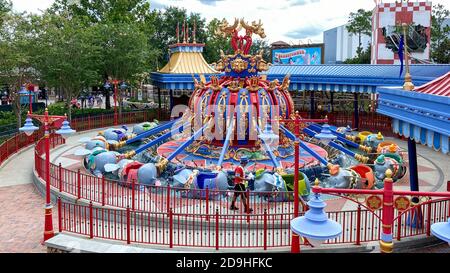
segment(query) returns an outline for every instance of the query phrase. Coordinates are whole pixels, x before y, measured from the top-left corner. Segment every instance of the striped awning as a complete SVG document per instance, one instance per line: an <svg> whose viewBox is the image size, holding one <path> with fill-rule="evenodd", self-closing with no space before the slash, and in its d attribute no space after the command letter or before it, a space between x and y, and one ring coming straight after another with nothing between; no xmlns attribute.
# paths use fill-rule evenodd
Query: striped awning
<svg viewBox="0 0 450 273"><path fill-rule="evenodd" d="M449 150L450 143L450 136L442 134L422 127L394 118L392 121L393 132L401 135L405 137L413 139L417 142L432 148L437 151L441 150L443 154L448 154Z"/></svg>
<svg viewBox="0 0 450 273"><path fill-rule="evenodd" d="M444 75L419 87L418 86L414 91L422 93L435 95L440 96L450 97L450 72L449 72Z"/></svg>
<svg viewBox="0 0 450 273"><path fill-rule="evenodd" d="M338 84L313 83L290 83L290 90L298 90L303 91L301 90L318 91L332 91L336 92L369 93L375 93L377 86L361 85Z"/></svg>

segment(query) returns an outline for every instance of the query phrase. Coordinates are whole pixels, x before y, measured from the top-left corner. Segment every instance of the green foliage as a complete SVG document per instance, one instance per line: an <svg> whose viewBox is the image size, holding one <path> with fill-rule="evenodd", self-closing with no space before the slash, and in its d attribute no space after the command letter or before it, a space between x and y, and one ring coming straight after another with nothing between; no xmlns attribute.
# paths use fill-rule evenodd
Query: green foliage
<svg viewBox="0 0 450 273"><path fill-rule="evenodd" d="M444 8L444 6L440 4L433 6L432 22L431 31L431 58L434 62L441 63L450 63L450 38L449 40L450 32L450 26L444 26L444 20L450 17L450 11Z"/></svg>
<svg viewBox="0 0 450 273"><path fill-rule="evenodd" d="M351 12L349 18L348 24L346 28L348 32L353 34L358 35L359 43L359 52L361 53L363 52L362 47L362 43L361 41L362 35L366 35L371 36L372 31L371 28L372 28L371 23L372 12L370 11L365 11L364 9L360 9L356 12Z"/></svg>
<svg viewBox="0 0 450 273"><path fill-rule="evenodd" d="M8 125L13 124L15 124L17 119L14 113L12 112L1 111L0 114L0 126Z"/></svg>
<svg viewBox="0 0 450 273"><path fill-rule="evenodd" d="M355 58L350 58L344 61L345 64L370 64L371 62L371 48L370 43L365 50L362 50L362 48L360 46L357 50L357 56L353 57Z"/></svg>

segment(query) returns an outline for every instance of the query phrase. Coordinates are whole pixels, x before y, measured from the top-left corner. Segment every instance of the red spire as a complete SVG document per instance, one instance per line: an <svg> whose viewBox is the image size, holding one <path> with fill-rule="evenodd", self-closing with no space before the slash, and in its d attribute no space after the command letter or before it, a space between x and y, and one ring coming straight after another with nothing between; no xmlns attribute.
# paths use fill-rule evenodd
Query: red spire
<svg viewBox="0 0 450 273"><path fill-rule="evenodd" d="M193 35L193 43L196 43L196 21L194 17Z"/></svg>

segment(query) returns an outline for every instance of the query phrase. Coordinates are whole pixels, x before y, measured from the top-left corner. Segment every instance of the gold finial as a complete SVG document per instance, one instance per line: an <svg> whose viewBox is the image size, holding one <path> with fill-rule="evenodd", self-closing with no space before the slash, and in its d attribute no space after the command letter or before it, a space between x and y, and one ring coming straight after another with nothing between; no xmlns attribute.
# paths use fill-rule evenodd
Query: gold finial
<svg viewBox="0 0 450 273"><path fill-rule="evenodd" d="M45 112L48 112L48 108L45 108Z"/></svg>
<svg viewBox="0 0 450 273"><path fill-rule="evenodd" d="M320 182L319 183L319 179L317 178L316 178L314 183L316 184L314 185L318 187Z"/></svg>
<svg viewBox="0 0 450 273"><path fill-rule="evenodd" d="M385 173L386 178L387 178L391 179L392 175L393 174L391 169L389 168L388 168Z"/></svg>
<svg viewBox="0 0 450 273"><path fill-rule="evenodd" d="M383 138L383 134L382 136L381 132L378 132L377 137L378 140L382 140Z"/></svg>
<svg viewBox="0 0 450 273"><path fill-rule="evenodd" d="M397 148L396 150L396 145L395 144L391 144L389 147L389 151L392 153L396 152Z"/></svg>
<svg viewBox="0 0 450 273"><path fill-rule="evenodd" d="M27 114L30 115L30 111L29 110Z"/></svg>

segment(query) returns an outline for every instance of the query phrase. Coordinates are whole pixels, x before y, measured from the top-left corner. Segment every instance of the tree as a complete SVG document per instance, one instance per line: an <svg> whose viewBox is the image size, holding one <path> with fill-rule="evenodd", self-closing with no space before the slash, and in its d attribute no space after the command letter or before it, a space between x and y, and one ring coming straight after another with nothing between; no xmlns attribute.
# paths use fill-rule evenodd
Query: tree
<svg viewBox="0 0 450 273"><path fill-rule="evenodd" d="M206 42L206 46L203 54L205 59L208 63L212 63L217 62L220 58L220 49L226 54L233 54L230 42L230 37L224 37L217 34L217 30L219 25L221 21L215 17L214 19L210 21L206 28L206 33L207 37Z"/></svg>
<svg viewBox="0 0 450 273"><path fill-rule="evenodd" d="M263 52L262 57L263 55L263 59L269 62L270 60L270 46L266 40L258 39L254 39L253 42L252 46L250 50L250 54L252 55L256 55L257 54L261 51Z"/></svg>
<svg viewBox="0 0 450 273"><path fill-rule="evenodd" d="M359 42L357 51L359 55L358 56L363 53L362 40L362 35L366 35L371 36L371 20L372 12L370 11L365 11L364 9L360 9L356 12L351 12L349 18L348 24L346 27L348 32L352 34L358 35L358 40Z"/></svg>
<svg viewBox="0 0 450 273"><path fill-rule="evenodd" d="M98 32L94 25L89 27L83 25L77 18L72 18L67 14L63 13L59 15L45 13L36 26L36 30L39 34L36 41L36 56L35 60L36 68L40 71L42 79L49 87L60 87L65 96L69 119L71 118L71 110L70 103L72 98L76 98L83 89L99 82L100 77L99 70L101 62L100 56L102 48L98 38Z"/></svg>
<svg viewBox="0 0 450 273"><path fill-rule="evenodd" d="M13 109L17 117L18 127L21 127L22 113L22 109L18 92L24 84L32 82L38 77L37 72L33 66L33 58L34 54L33 49L35 35L31 30L32 22L34 17L30 15L17 13L11 11L7 9L2 9L3 13L2 18L2 23L0 26L0 82L7 85L12 99Z"/></svg>
<svg viewBox="0 0 450 273"><path fill-rule="evenodd" d="M344 61L345 64L370 64L371 62L371 45L369 44L366 49L366 50L357 51L357 56L353 57L355 58L350 58ZM359 47L357 50L360 49Z"/></svg>
<svg viewBox="0 0 450 273"><path fill-rule="evenodd" d="M444 6L440 4L433 6L432 22L431 31L431 58L434 62L441 63L450 63L450 38L449 40L450 32L450 26L444 24L445 19L450 18L450 11L444 8Z"/></svg>

